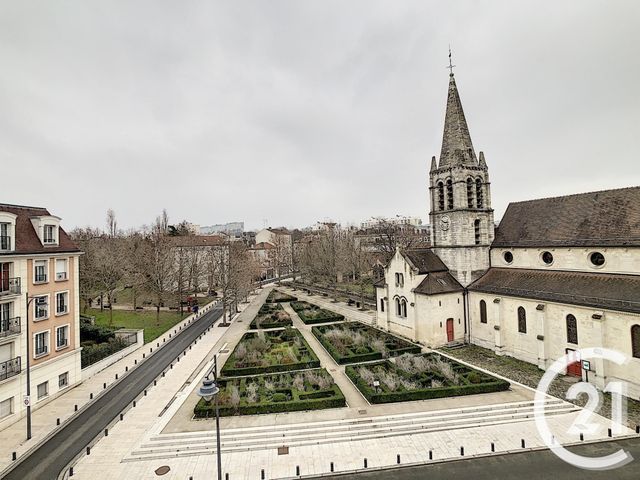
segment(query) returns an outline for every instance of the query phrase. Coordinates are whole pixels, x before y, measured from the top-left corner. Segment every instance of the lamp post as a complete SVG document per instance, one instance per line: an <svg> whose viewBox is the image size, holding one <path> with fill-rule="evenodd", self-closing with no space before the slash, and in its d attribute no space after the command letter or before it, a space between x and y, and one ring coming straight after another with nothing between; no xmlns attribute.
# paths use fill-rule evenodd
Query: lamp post
<svg viewBox="0 0 640 480"><path fill-rule="evenodd" d="M29 297L28 292L25 292L26 304L26 335L27 339L26 346L26 396L25 401L27 408L27 440L32 439L31 416L31 399L30 366L30 349L29 312L31 304L36 297Z"/></svg>
<svg viewBox="0 0 640 480"><path fill-rule="evenodd" d="M217 456L217 476L218 480L222 480L221 461L221 442L220 437L219 414L217 393L219 393L219 389L216 384L217 376L217 354L214 358L214 366L206 375L198 392L198 395L203 398L209 404L213 398L214 399L215 405L216 427L216 434L217 446L216 450ZM212 373L215 375L213 381L209 378Z"/></svg>

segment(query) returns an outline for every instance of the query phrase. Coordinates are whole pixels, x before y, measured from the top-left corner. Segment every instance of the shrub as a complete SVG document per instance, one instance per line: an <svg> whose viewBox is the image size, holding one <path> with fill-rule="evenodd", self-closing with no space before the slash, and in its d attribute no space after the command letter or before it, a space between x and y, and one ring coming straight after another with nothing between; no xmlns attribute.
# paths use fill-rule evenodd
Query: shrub
<svg viewBox="0 0 640 480"><path fill-rule="evenodd" d="M272 395L272 401L275 402L283 402L288 400L287 395L283 393L276 393Z"/></svg>

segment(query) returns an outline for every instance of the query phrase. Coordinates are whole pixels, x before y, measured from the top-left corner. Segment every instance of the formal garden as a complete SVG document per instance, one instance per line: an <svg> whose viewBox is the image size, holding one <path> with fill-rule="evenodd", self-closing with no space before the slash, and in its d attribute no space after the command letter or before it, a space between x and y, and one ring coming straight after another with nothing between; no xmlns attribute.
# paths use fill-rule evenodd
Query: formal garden
<svg viewBox="0 0 640 480"><path fill-rule="evenodd" d="M291 306L305 324L313 324L335 322L344 320L344 316L340 314L321 308L319 306L303 301L296 301L291 303Z"/></svg>
<svg viewBox="0 0 640 480"><path fill-rule="evenodd" d="M220 416L261 414L344 407L346 404L344 395L336 384L330 374L325 369L304 370L306 371L264 375L227 378L219 378L218 383L220 390L218 396ZM207 403L202 398L194 409L195 418L204 418L216 416L214 402Z"/></svg>
<svg viewBox="0 0 640 480"><path fill-rule="evenodd" d="M421 347L398 337L361 323L349 322L344 322L339 324L316 326L312 327L312 332L338 364L356 363L383 359L405 353L421 353Z"/></svg>
<svg viewBox="0 0 640 480"><path fill-rule="evenodd" d="M315 368L320 366L319 360L302 335L297 329L289 327L281 330L249 332L243 336L221 370L223 376L237 376L263 374L277 372Z"/></svg>
<svg viewBox="0 0 640 480"><path fill-rule="evenodd" d="M419 400L503 391L509 389L510 383L434 353L421 355L403 354L392 361L388 360L362 365L350 365L346 367L345 372L367 400L373 404Z"/></svg>
<svg viewBox="0 0 640 480"><path fill-rule="evenodd" d="M296 297L274 289L269 294L266 299L266 303L283 303L296 301L297 299Z"/></svg>
<svg viewBox="0 0 640 480"><path fill-rule="evenodd" d="M292 320L288 313L284 311L283 306L279 303L265 303L260 308L257 315L252 321L250 325L250 329L265 329L286 327L292 325Z"/></svg>

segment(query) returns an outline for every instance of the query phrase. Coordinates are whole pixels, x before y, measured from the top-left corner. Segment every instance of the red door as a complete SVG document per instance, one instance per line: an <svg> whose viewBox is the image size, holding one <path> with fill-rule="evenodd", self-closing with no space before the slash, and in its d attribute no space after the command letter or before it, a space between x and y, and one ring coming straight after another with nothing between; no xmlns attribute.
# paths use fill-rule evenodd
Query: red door
<svg viewBox="0 0 640 480"><path fill-rule="evenodd" d="M454 322L453 318L449 318L446 323L447 335L447 341L451 343L454 339Z"/></svg>
<svg viewBox="0 0 640 480"><path fill-rule="evenodd" d="M582 371L580 358L578 353L571 349L566 349L566 353L568 356L570 362L567 367L567 375L572 376L578 377L582 378Z"/></svg>

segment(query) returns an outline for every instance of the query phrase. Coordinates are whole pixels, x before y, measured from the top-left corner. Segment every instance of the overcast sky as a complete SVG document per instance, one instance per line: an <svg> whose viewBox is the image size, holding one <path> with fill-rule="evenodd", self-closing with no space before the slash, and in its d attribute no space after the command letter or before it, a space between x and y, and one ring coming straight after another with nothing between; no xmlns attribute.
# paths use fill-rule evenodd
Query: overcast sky
<svg viewBox="0 0 640 480"><path fill-rule="evenodd" d="M239 220L249 227L310 225L319 220L360 221L370 216L403 214L428 218L427 188L430 159L440 151L448 79L447 48L452 45L456 77L475 149L484 151L490 171L493 204L498 219L511 201L640 184L640 1L383 1L322 0L134 1L3 1L0 11L0 202L44 206L63 218L64 226L104 226L107 207L115 210L122 228L151 222L164 207L175 222L185 219L202 225Z"/></svg>

